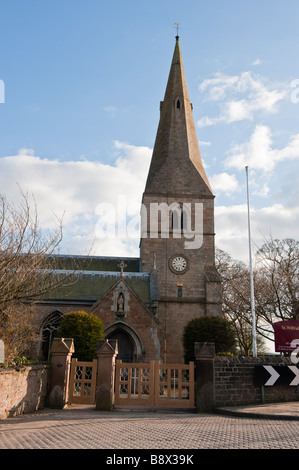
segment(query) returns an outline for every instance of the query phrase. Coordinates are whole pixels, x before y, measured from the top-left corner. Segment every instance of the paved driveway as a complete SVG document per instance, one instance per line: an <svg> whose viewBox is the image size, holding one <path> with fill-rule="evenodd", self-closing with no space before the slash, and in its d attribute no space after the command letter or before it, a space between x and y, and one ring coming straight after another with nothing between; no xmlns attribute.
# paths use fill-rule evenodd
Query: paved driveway
<svg viewBox="0 0 299 470"><path fill-rule="evenodd" d="M0 449L157 449L299 449L299 421L264 419L191 413L133 412L125 411L101 412L83 406L62 410L52 410L46 409L32 414L0 421Z"/></svg>

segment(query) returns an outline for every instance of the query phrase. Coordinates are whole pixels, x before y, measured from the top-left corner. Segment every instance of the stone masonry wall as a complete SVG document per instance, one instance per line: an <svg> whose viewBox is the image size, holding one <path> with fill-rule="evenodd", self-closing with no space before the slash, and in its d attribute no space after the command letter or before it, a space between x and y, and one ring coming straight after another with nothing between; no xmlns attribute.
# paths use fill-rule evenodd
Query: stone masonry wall
<svg viewBox="0 0 299 470"><path fill-rule="evenodd" d="M4 419L13 416L19 415L23 413L30 413L45 407L47 396L50 371L49 366L43 365L34 365L32 366L26 366L18 368L0 369L0 419Z"/></svg>
<svg viewBox="0 0 299 470"><path fill-rule="evenodd" d="M214 378L215 382L214 387L214 407L253 404L258 404L262 402L262 395L261 386L254 386L254 380L255 366L264 365L280 366L292 365L289 358L275 357L276 356L255 358L249 357L216 356L214 363ZM269 403L289 401L294 401L298 400L298 386L264 386L264 402Z"/></svg>

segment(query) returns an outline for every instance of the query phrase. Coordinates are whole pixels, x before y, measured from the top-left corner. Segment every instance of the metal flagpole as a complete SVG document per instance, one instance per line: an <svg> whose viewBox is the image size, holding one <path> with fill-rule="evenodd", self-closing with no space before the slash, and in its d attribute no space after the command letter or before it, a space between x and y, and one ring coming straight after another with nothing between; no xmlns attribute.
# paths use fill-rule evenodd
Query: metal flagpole
<svg viewBox="0 0 299 470"><path fill-rule="evenodd" d="M254 289L253 278L252 265L251 242L250 219L249 196L248 172L248 166L245 167L246 172L247 188L247 195L248 217L248 225L249 247L249 251L250 273L250 279L251 297L251 301L252 323L252 342L253 344L252 349L253 357L257 356L256 337L256 333L255 310Z"/></svg>

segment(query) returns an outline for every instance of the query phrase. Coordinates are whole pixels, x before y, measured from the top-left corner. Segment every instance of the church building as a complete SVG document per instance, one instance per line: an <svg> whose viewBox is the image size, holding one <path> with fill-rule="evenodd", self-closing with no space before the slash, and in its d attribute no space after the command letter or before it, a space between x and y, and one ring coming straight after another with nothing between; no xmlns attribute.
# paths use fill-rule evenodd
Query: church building
<svg viewBox="0 0 299 470"><path fill-rule="evenodd" d="M147 362L151 360L159 360L169 363L184 363L182 338L185 325L192 319L207 315L221 315L221 282L215 266L214 196L202 163L194 122L191 102L189 98L178 36L177 36L164 99L160 104L160 119L148 175L142 199L140 253L140 258L121 258L97 256L88 258L88 268L78 276L77 282L67 287L59 288L37 305L40 325L40 355L47 359L50 340L66 312L83 310L96 315L102 320L106 338L117 339L119 346L118 358L126 362ZM72 269L72 257L61 256L61 269L67 272Z"/></svg>

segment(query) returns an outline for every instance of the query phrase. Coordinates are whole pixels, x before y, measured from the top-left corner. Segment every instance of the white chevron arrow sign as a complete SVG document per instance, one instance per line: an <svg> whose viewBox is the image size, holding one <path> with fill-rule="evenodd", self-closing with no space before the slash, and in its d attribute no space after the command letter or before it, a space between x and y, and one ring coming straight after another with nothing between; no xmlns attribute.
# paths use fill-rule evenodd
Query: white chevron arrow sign
<svg viewBox="0 0 299 470"><path fill-rule="evenodd" d="M272 386L280 376L280 374L271 366L264 366L264 367L268 372L271 376L265 384L265 386Z"/></svg>
<svg viewBox="0 0 299 470"><path fill-rule="evenodd" d="M276 366L265 365L261 366L255 366L256 374L255 383L259 385L266 386L280 385L299 386L299 370L298 366L292 365L288 366L286 365L280 366Z"/></svg>
<svg viewBox="0 0 299 470"><path fill-rule="evenodd" d="M295 374L295 378L293 380L290 384L291 386L298 385L299 385L299 369L295 366L288 366L291 371Z"/></svg>

